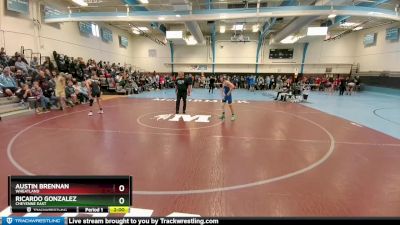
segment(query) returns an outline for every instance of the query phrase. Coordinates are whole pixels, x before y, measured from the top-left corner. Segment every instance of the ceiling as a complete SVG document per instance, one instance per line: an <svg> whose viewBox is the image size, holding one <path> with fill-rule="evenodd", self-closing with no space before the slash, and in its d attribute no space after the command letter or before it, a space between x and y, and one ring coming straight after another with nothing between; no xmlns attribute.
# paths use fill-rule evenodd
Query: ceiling
<svg viewBox="0 0 400 225"><path fill-rule="evenodd" d="M57 1L49 0L44 0L45 4L48 4L64 12L72 11L73 12L126 12L127 6L132 13L136 10L163 11L174 11L173 5L171 3L175 0L148 0L149 4L142 4L138 1L126 0L84 0L88 2L88 7L81 7L69 0L61 0ZM214 9L241 8L251 7L256 8L257 0L250 0L246 1L240 0L212 0L210 5L208 0L186 0L191 6L193 10L201 9L205 10L210 8ZM225 34L234 34L232 27L236 24L244 24L243 31L236 31L236 33L243 33L244 35L255 36L252 30L253 26L257 26L261 29L265 22L271 19L267 18L256 18L229 20L223 20L215 21L217 33L222 25L226 28ZM152 29L149 22L137 22L133 21L127 22L114 22L104 21L111 25L131 32L131 26L142 27L146 27L150 30L146 31L149 35L162 35L161 31L157 29ZM345 22L359 23L365 29L382 25L392 22L384 19L361 17L351 17ZM278 33L290 23L296 19L296 17L283 17L278 19L270 29L270 34ZM186 30L184 22L163 22L167 30ZM291 1L273 0L260 0L261 7L276 7ZM355 27L350 27L344 28L336 24L329 27L329 31L330 35L337 35L347 30L351 30ZM369 4L375 1L370 0L342 0L340 5L348 5ZM198 21L199 26L203 34L208 37L211 33L211 29L207 21ZM394 10L396 4L400 4L398 0L392 0L376 6L380 8ZM309 26L319 26L331 19L325 16L321 16L313 21ZM293 5L314 5L318 0L296 0ZM319 0L320 1L335 5L338 0ZM306 34L306 27L304 27L295 34ZM132 2L136 4L126 4Z"/></svg>

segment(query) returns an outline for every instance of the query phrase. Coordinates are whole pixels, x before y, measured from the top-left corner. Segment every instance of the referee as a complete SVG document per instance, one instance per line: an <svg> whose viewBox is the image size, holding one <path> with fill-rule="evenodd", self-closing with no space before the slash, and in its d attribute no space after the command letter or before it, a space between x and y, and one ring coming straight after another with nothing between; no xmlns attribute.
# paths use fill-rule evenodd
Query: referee
<svg viewBox="0 0 400 225"><path fill-rule="evenodd" d="M175 83L176 83L176 92L177 96L176 107L176 114L179 114L180 104L181 98L183 101L183 114L187 113L186 112L186 104L187 96L190 96L191 90L192 81L188 79L185 79L184 74L183 72L178 72L178 76Z"/></svg>

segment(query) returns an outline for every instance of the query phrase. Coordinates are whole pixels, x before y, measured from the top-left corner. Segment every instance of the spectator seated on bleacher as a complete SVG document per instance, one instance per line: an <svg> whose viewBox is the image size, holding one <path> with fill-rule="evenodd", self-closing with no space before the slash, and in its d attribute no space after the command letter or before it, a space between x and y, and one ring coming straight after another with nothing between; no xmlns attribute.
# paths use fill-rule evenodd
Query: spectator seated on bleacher
<svg viewBox="0 0 400 225"><path fill-rule="evenodd" d="M39 66L39 64L38 57L36 56L34 56L30 62L30 68L35 69Z"/></svg>
<svg viewBox="0 0 400 225"><path fill-rule="evenodd" d="M11 72L10 67L5 67L2 74L0 76L0 88L2 89L5 96L10 97L14 95L18 89L17 83L15 79L11 76Z"/></svg>
<svg viewBox="0 0 400 225"><path fill-rule="evenodd" d="M119 84L121 83L117 83L116 90L117 93L120 94L126 94L127 92L124 88L124 87Z"/></svg>
<svg viewBox="0 0 400 225"><path fill-rule="evenodd" d="M283 83L285 84L280 88L282 89L279 89L277 95L275 99L276 100L286 101L286 96L289 92L290 91L290 87L287 83ZM280 96L280 99L279 98Z"/></svg>
<svg viewBox="0 0 400 225"><path fill-rule="evenodd" d="M86 103L89 99L87 88L84 82L79 83L75 80L73 80L73 85L75 92L76 95L78 100L79 100L79 103Z"/></svg>
<svg viewBox="0 0 400 225"><path fill-rule="evenodd" d="M135 81L132 81L132 88L133 94L139 94L141 92L139 87Z"/></svg>
<svg viewBox="0 0 400 225"><path fill-rule="evenodd" d="M22 70L24 74L29 74L27 73L32 72L32 70L29 66L28 64L23 61L22 60L21 56L20 55L15 63L15 65L16 69L21 70Z"/></svg>
<svg viewBox="0 0 400 225"><path fill-rule="evenodd" d="M0 53L0 67L4 67L3 68L8 66L8 60L9 60L5 52L3 51L1 52Z"/></svg>
<svg viewBox="0 0 400 225"><path fill-rule="evenodd" d="M69 105L72 107L76 104L77 104L78 100L77 96L75 92L75 90L73 86L73 83L71 79L68 79L68 75L67 78L68 82L66 88L65 86L66 101L68 104Z"/></svg>
<svg viewBox="0 0 400 225"><path fill-rule="evenodd" d="M35 108L37 113L40 113L39 107L37 107L37 106L39 103L42 109L42 112L49 112L51 108L50 100L48 97L44 96L42 89L39 85L39 81L35 81L31 90L31 94L35 99Z"/></svg>
<svg viewBox="0 0 400 225"><path fill-rule="evenodd" d="M45 60L43 64L42 65L43 67L50 70L51 71L53 71L55 69L54 65L51 61L50 57L45 57Z"/></svg>
<svg viewBox="0 0 400 225"><path fill-rule="evenodd" d="M22 104L28 103L28 99L33 96L32 95L31 90L30 90L28 85L26 84L22 85L22 88L18 89L15 94L21 101Z"/></svg>
<svg viewBox="0 0 400 225"><path fill-rule="evenodd" d="M300 82L296 82L298 83L293 83L292 87L293 89L293 94L296 96L298 96L302 94L302 86Z"/></svg>

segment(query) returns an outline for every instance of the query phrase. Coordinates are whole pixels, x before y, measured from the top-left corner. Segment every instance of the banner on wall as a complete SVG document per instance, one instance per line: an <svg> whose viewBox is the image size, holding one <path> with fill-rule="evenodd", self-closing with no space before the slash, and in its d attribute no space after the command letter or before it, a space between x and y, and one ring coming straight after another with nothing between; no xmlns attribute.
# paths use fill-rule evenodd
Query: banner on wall
<svg viewBox="0 0 400 225"><path fill-rule="evenodd" d="M372 34L368 34L364 35L363 41L364 47L367 47L376 45L377 34L375 33L370 33Z"/></svg>
<svg viewBox="0 0 400 225"><path fill-rule="evenodd" d="M191 69L195 71L203 71L207 70L207 65L191 65Z"/></svg>
<svg viewBox="0 0 400 225"><path fill-rule="evenodd" d="M128 46L128 42L129 44L128 38L127 38L123 36L119 36L119 43L120 47L127 48Z"/></svg>
<svg viewBox="0 0 400 225"><path fill-rule="evenodd" d="M46 5L41 5L41 11L44 12L45 17L46 16L58 16L64 14L61 11L50 6ZM42 19L44 19L43 17Z"/></svg>
<svg viewBox="0 0 400 225"><path fill-rule="evenodd" d="M89 35L90 34L92 34L92 26L90 22L82 22L82 21L78 23L79 29L81 33Z"/></svg>
<svg viewBox="0 0 400 225"><path fill-rule="evenodd" d="M398 41L399 39L399 28L397 27L394 27L386 29L386 40L391 41Z"/></svg>
<svg viewBox="0 0 400 225"><path fill-rule="evenodd" d="M7 8L9 11L13 11L25 14L29 14L29 0L7 0Z"/></svg>
<svg viewBox="0 0 400 225"><path fill-rule="evenodd" d="M101 37L104 42L112 42L113 40L113 36L112 31L106 28L102 27L101 30Z"/></svg>

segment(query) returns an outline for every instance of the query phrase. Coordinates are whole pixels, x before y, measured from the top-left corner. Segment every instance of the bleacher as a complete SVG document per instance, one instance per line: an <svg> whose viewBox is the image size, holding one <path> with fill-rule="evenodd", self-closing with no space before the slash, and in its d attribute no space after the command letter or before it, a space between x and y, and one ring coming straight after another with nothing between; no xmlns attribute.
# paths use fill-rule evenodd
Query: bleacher
<svg viewBox="0 0 400 225"><path fill-rule="evenodd" d="M280 94L278 99L276 100L283 101L294 103L307 102L308 96L308 91L302 90L302 87L297 85L293 88L292 86L292 89L285 93L282 93ZM263 94L264 96L269 97L275 99L277 96L278 92L276 89L270 90L272 89L265 91ZM308 86L306 86L303 88L310 89L310 87Z"/></svg>
<svg viewBox="0 0 400 225"><path fill-rule="evenodd" d="M29 105L25 103L25 105L20 103L18 97L14 97L16 96L10 98L6 97L3 96L3 93L0 93L0 120L4 120L4 119L16 116L29 114L33 114L34 110L29 109Z"/></svg>

